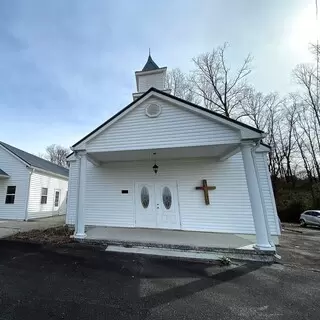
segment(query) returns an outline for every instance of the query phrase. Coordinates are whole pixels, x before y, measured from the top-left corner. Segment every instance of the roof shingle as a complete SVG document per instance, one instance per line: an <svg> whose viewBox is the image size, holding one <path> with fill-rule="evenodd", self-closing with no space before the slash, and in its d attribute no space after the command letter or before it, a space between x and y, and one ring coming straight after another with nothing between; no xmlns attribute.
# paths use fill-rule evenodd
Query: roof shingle
<svg viewBox="0 0 320 320"><path fill-rule="evenodd" d="M148 59L145 65L142 70L143 71L150 71L159 69L158 65L155 63L151 57L151 56L149 53Z"/></svg>
<svg viewBox="0 0 320 320"><path fill-rule="evenodd" d="M1 145L8 150L14 154L22 160L27 163L31 166L37 168L56 174L68 177L69 173L68 169L55 164L51 162L31 154L12 146L0 141L0 145Z"/></svg>

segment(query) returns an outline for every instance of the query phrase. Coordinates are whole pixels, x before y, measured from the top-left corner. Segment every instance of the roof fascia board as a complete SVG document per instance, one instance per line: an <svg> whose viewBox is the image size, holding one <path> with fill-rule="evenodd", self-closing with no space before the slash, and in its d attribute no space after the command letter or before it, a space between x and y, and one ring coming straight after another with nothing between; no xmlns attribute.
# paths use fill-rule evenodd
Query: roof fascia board
<svg viewBox="0 0 320 320"><path fill-rule="evenodd" d="M148 75L156 73L160 73L164 72L167 68L168 67L162 67L162 68L146 71L135 71L135 73L137 76L144 75Z"/></svg>

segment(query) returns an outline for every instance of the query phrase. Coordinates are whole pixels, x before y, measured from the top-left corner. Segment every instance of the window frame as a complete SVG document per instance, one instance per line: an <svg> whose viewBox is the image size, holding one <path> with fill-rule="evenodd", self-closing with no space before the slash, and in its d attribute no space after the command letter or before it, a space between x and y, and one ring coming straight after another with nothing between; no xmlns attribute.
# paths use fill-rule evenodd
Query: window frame
<svg viewBox="0 0 320 320"><path fill-rule="evenodd" d="M58 208L60 203L61 190L59 189L55 189L54 192L54 200L53 198L54 202L53 200L54 204L54 208ZM56 199L56 195L58 192L58 199ZM56 204L56 200L58 200L57 206Z"/></svg>
<svg viewBox="0 0 320 320"><path fill-rule="evenodd" d="M5 201L5 204L14 204L15 200L16 190L17 189L16 186L15 186L9 185L11 186L7 186ZM9 194L9 188L14 188L14 192L10 192ZM13 196L13 201L11 202L8 201L9 198L12 198Z"/></svg>
<svg viewBox="0 0 320 320"><path fill-rule="evenodd" d="M41 188L40 203L42 205L46 205L48 200L48 188L43 187ZM43 194L43 191L46 190L46 194ZM43 200L44 198L45 200L45 201Z"/></svg>

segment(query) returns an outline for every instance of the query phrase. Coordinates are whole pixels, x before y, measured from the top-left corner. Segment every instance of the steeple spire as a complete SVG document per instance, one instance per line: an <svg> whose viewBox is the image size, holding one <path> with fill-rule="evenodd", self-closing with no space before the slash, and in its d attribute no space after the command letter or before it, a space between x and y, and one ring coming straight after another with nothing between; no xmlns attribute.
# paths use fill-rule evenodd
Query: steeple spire
<svg viewBox="0 0 320 320"><path fill-rule="evenodd" d="M151 51L149 47L149 54L148 59L145 65L141 71L150 71L154 70L159 69L158 65L154 62L151 56Z"/></svg>
<svg viewBox="0 0 320 320"><path fill-rule="evenodd" d="M137 71L135 72L137 92L132 94L134 100L138 98L146 92L151 88L155 88L170 94L171 90L165 88L166 78L166 74L167 68L163 67L159 68L159 67L153 60L151 56L151 51L149 47L149 53L148 58L146 63L141 71Z"/></svg>

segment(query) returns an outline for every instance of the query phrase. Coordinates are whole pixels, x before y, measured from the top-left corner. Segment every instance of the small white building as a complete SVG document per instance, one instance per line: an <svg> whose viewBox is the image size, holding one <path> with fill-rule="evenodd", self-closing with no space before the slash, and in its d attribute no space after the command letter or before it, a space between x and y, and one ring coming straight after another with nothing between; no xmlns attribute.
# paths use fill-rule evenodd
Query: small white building
<svg viewBox="0 0 320 320"><path fill-rule="evenodd" d="M0 141L0 219L6 219L25 220L66 214L66 204L68 185L68 178L69 170Z"/></svg>
<svg viewBox="0 0 320 320"><path fill-rule="evenodd" d="M210 233L218 235L232 235L253 241L257 249L264 251L274 251L280 232L275 202L267 164L268 147L261 143L265 134L259 130L169 94L165 87L166 68L159 68L150 57L142 71L136 72L137 93L132 94L134 101L71 147L74 152L68 159L70 163L69 192L67 223L71 225L75 224L75 238L84 239L89 226L111 227L126 228L127 234L134 229L135 235L143 234L147 228L168 230L156 235L165 237L178 230L195 232L190 234L189 241ZM94 239L94 232L89 236Z"/></svg>

